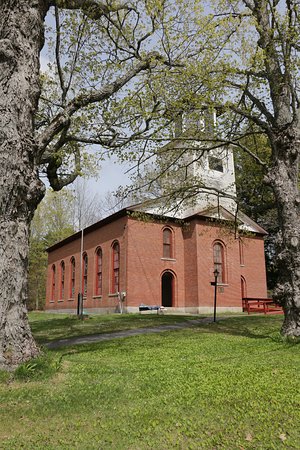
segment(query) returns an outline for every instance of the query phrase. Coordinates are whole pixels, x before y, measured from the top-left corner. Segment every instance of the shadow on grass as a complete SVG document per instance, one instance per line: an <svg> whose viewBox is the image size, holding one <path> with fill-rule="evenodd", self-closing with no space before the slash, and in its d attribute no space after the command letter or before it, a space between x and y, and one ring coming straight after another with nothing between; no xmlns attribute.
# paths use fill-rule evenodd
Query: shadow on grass
<svg viewBox="0 0 300 450"><path fill-rule="evenodd" d="M264 339L268 339L277 342L283 341L280 333L283 317L281 316L245 316L241 317L234 317L223 319L218 319L216 323L199 324L197 328L202 330L207 333L218 334L227 334L233 336L245 337L251 339L255 339L259 340Z"/></svg>
<svg viewBox="0 0 300 450"><path fill-rule="evenodd" d="M278 343L283 343L283 340L279 333L281 322L279 318L275 319L263 317L235 317L220 320L216 323L207 322L207 320L191 326L187 323L187 328L192 329L199 333L215 335L227 335L243 337L248 339L265 340L269 340ZM110 335L102 340L101 335L105 333L97 333L99 337L99 341L95 340L90 342L76 342L76 337L84 338L93 337L96 333L92 334L83 333L79 336L72 336L64 337L64 339L69 339L69 342L59 343L58 341L56 345L48 347L57 350L61 349L82 347L89 348L85 351L90 351L94 348L98 348L99 343L114 341L119 341L121 347L124 338L132 338L136 335L121 336L115 333L119 331L128 331L123 328L123 330L115 330L111 332L105 332ZM178 330L167 329L163 327L159 331L159 326L155 326L154 334L167 337L172 332L178 332ZM145 329L145 332L141 331L140 335L144 335L148 332ZM138 330L138 327L133 328ZM184 327L179 329L184 330ZM55 339L52 343L55 344ZM47 344L44 340L46 346Z"/></svg>
<svg viewBox="0 0 300 450"><path fill-rule="evenodd" d="M49 340L56 339L63 337L65 334L69 334L73 331L75 326L78 326L78 320L76 316L72 317L61 317L48 319L39 321L37 320L30 322L31 329L35 337L38 342L42 341L44 342ZM53 333L55 334L53 337Z"/></svg>
<svg viewBox="0 0 300 450"><path fill-rule="evenodd" d="M31 328L36 339L39 344L44 344L63 339L70 339L103 334L142 328L146 328L159 326L176 324L189 321L193 318L186 316L164 315L166 316L133 314L127 315L119 315L98 316L91 316L86 320L82 321L76 316L50 318L41 320L35 320L31 322Z"/></svg>
<svg viewBox="0 0 300 450"><path fill-rule="evenodd" d="M249 339L264 340L268 340L272 342L284 344L284 342L280 335L280 328L281 322L279 318L276 319L263 317L246 317L235 317L228 319L223 319L216 322L218 323L209 323L205 322L186 328L189 330L195 330L201 334L224 335L243 337ZM60 359L73 354L83 354L93 352L97 352L102 349L106 349L111 345L114 349L121 348L123 352L132 352L132 346L130 345L124 345L124 339L132 339L145 336L145 334L132 336L115 338L112 333L111 339L97 342L83 343L77 344L72 342L62 347L45 349L48 352L55 352L60 355ZM163 331L160 333L155 333L156 336L162 338L163 336L167 337L170 333L178 333L186 330L181 328L180 331L173 330ZM132 345L145 346L148 346L147 341L140 342Z"/></svg>

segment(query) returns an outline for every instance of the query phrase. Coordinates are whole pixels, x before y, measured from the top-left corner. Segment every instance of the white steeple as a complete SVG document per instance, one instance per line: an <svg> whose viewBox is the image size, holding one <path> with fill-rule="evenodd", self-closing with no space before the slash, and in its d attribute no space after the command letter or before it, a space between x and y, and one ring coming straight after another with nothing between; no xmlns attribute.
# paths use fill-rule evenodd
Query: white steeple
<svg viewBox="0 0 300 450"><path fill-rule="evenodd" d="M189 136L189 146L192 150L188 152L186 158L190 160L189 171L189 175L199 181L203 187L197 198L196 204L192 209L198 211L218 206L222 206L234 214L237 206L235 201L236 195L236 190L234 160L232 148L227 147L218 146L216 142L209 143L209 138L214 136L214 130L216 126L216 110L205 109L201 111L194 111L188 114L184 113L180 118L175 126L175 137L179 137L182 132L182 137ZM204 142L190 140L194 136L199 132L208 139L207 147L217 147L206 150ZM190 207L184 213L192 211Z"/></svg>
<svg viewBox="0 0 300 450"><path fill-rule="evenodd" d="M168 215L183 218L202 211L222 206L233 214L235 214L237 206L235 201L236 193L235 174L233 153L232 148L219 146L217 142L213 142L214 130L216 123L216 111L205 109L184 113L178 116L175 121L174 134L174 140L165 147L165 149L172 148L183 149L182 169L183 173L187 167L187 176L199 185L199 193L193 206L189 204L184 205L179 198L178 203L181 207L176 207L176 200L168 212L163 205L148 209L148 212ZM176 186L177 178L170 173L171 182ZM201 137L201 141L196 137Z"/></svg>
<svg viewBox="0 0 300 450"><path fill-rule="evenodd" d="M204 187L199 194L197 200L197 208L204 209L220 205L233 212L236 210L236 194L235 173L233 153L231 147L221 148L205 151L199 161L194 161L191 166L192 177L193 176L199 179ZM197 154L197 142L195 145L195 157Z"/></svg>

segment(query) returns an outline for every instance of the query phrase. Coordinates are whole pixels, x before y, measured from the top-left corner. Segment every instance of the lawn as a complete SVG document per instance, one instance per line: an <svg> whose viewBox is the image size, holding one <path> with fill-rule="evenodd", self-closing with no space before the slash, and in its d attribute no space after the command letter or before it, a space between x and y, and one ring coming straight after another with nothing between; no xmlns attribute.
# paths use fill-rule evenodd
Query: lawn
<svg viewBox="0 0 300 450"><path fill-rule="evenodd" d="M83 345L47 352L46 359L54 372L41 369L41 373L29 364L20 375L28 373L31 381L9 380L4 375L0 384L0 449L128 449L132 450L149 449L239 449L300 449L300 387L299 380L300 358L299 345L283 343L278 332L282 317L245 316L226 319L214 324L202 324L192 328L155 334L113 340L90 345ZM65 317L33 317L33 328L40 340L64 336L60 330L59 319L66 332ZM105 319L115 331L126 322L136 323L136 316L110 316ZM155 319L163 320L159 317L141 316L139 324ZM80 332L87 335L85 326L90 327L89 321L84 321ZM47 324L51 328L52 320L56 320L53 334Z"/></svg>
<svg viewBox="0 0 300 450"><path fill-rule="evenodd" d="M77 316L73 315L41 313L31 313L30 316L31 327L37 341L41 344L53 341L58 339L76 337L84 335L89 335L107 333L132 329L145 328L162 325L168 325L183 322L194 319L194 316L174 315L158 315L156 312L148 314L123 314L91 315L85 320L78 320Z"/></svg>

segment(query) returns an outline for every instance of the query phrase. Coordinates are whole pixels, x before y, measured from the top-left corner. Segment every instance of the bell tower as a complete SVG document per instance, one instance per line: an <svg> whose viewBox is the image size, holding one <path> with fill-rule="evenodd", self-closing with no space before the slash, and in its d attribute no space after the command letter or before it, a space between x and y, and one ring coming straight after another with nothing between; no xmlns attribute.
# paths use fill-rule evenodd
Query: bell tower
<svg viewBox="0 0 300 450"><path fill-rule="evenodd" d="M214 137L216 124L216 110L200 109L178 115L174 122L174 139L166 145L158 160L167 157L169 150L182 155L178 159L178 167L174 170L166 171L166 180L162 184L162 189L166 188L167 193L171 184L175 189L188 180L198 191L191 207L191 202L182 203L180 198L172 200L172 204L164 204L161 200L155 201L152 206L147 205L147 211L156 214L163 214L183 218L221 206L235 215L237 208L235 174L233 152L230 146L223 147Z"/></svg>
<svg viewBox="0 0 300 450"><path fill-rule="evenodd" d="M236 194L235 173L233 153L232 149L230 147L226 148L221 148L205 151L199 161L193 162L192 166L193 176L198 179L203 187L200 190L197 201L197 207L204 208L209 208L218 206L222 206L234 213L236 209Z"/></svg>
<svg viewBox="0 0 300 450"><path fill-rule="evenodd" d="M189 169L189 176L193 177L199 184L199 192L196 203L193 209L202 210L208 209L213 207L222 206L232 213L236 213L236 192L235 173L233 151L230 146L219 146L217 141L211 144L216 124L216 110L207 110L195 111L191 114L183 114L175 126L175 139L181 137L184 143L184 137L188 137L190 152L187 152L186 158L190 160ZM197 134L204 139L202 142L196 140ZM206 151L204 144L206 138L208 142ZM192 140L195 136L195 141Z"/></svg>

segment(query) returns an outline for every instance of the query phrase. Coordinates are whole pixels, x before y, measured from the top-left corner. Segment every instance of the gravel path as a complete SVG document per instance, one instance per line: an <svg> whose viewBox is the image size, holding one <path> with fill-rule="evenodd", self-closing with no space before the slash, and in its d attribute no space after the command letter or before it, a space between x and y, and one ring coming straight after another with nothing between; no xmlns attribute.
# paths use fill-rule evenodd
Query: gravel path
<svg viewBox="0 0 300 450"><path fill-rule="evenodd" d="M205 318L190 320L189 321L171 325L163 325L155 327L142 328L129 330L125 330L116 332L99 334L76 337L69 338L57 340L44 345L50 349L56 349L61 347L100 342L114 339L140 335L145 334L159 333L167 331L180 330L180 329L189 328L196 326L199 324L208 323L212 322L212 318L208 317L210 318Z"/></svg>

